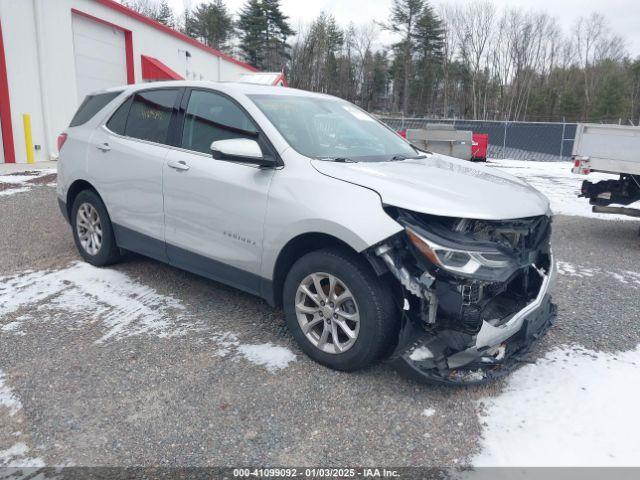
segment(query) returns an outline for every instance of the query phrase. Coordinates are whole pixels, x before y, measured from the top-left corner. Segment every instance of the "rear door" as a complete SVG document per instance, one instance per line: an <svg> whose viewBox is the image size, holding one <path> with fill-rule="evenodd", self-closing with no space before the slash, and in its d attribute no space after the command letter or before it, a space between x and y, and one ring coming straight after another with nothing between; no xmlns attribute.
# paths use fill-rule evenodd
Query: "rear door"
<svg viewBox="0 0 640 480"><path fill-rule="evenodd" d="M183 119L178 147L169 152L165 166L164 181L165 219L167 251L171 263L186 269L254 293L259 293L260 281L259 277L263 234L263 225L270 182L275 170L244 164L213 159L209 148L213 141L235 138L258 138L256 125L245 111L229 97L211 90L192 89L185 94L181 108ZM271 147L261 144L264 154L266 149Z"/></svg>
<svg viewBox="0 0 640 480"><path fill-rule="evenodd" d="M137 92L118 108L104 126L97 129L92 137L88 155L90 175L105 203L113 223L118 244L122 247L162 260L166 260L164 241L163 182L163 165L168 152L176 116L176 110L183 88L162 88Z"/></svg>

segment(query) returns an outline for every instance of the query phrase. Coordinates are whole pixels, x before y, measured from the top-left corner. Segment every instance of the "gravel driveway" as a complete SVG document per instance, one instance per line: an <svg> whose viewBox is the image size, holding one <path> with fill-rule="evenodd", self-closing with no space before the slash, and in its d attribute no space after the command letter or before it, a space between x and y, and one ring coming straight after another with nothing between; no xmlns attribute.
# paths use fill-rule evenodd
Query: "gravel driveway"
<svg viewBox="0 0 640 480"><path fill-rule="evenodd" d="M247 294L136 255L109 269L96 269L80 262L68 227L57 209L54 187L37 183L24 191L0 198L0 465L231 465L351 466L356 465L425 466L447 467L472 463L491 450L491 419L483 415L501 406L491 401L502 397L521 373L488 386L459 388L424 386L403 378L385 364L352 374L330 371L304 357L285 330L282 312ZM639 222L556 216L552 241L561 272L553 295L560 308L558 322L530 355L534 361L561 347L574 346L608 355L633 350L640 342L639 316L640 270ZM629 413L632 423L637 419L637 410Z"/></svg>

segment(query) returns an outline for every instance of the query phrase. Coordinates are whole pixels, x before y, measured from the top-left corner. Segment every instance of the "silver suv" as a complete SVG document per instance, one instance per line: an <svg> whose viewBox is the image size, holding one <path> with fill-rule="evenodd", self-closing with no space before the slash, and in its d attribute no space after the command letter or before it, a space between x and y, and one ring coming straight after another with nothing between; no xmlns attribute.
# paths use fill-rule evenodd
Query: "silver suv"
<svg viewBox="0 0 640 480"><path fill-rule="evenodd" d="M303 351L319 363L338 370L356 370L384 358L418 378L448 383L485 381L510 370L552 321L555 312L548 293L554 270L550 242L551 220L548 200L525 182L495 169L420 151L363 110L338 98L291 89L242 84L181 81L128 86L104 91L88 96L59 140L58 199L62 213L70 223L77 248L86 261L99 267L115 263L125 250L136 252L254 294L283 309L288 327Z"/></svg>

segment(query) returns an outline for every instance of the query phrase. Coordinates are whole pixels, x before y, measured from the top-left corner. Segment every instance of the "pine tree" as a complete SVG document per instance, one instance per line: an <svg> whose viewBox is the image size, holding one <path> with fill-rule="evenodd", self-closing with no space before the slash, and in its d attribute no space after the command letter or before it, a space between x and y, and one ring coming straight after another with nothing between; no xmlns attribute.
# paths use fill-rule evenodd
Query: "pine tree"
<svg viewBox="0 0 640 480"><path fill-rule="evenodd" d="M213 2L199 5L188 17L188 34L193 37L198 39L209 46L219 50L229 50L229 43L235 32L232 18L223 0L213 0Z"/></svg>
<svg viewBox="0 0 640 480"><path fill-rule="evenodd" d="M288 23L288 18L281 10L280 0L263 0L263 8L265 12L267 27L266 43L267 51L265 68L268 70L280 71L284 70L286 62L290 57L289 53L290 47L286 39L295 33Z"/></svg>
<svg viewBox="0 0 640 480"><path fill-rule="evenodd" d="M326 54L325 77L327 80L327 92L332 93L338 90L338 57L344 43L344 33L336 23L334 16L329 16L326 20Z"/></svg>
<svg viewBox="0 0 640 480"><path fill-rule="evenodd" d="M418 113L426 114L435 92L435 85L440 72L444 45L444 29L442 23L429 4L426 1L417 21L414 34L416 54L416 71L410 91L415 94L415 102L413 110L423 110Z"/></svg>
<svg viewBox="0 0 640 480"><path fill-rule="evenodd" d="M394 0L391 9L391 14L390 23L383 26L388 30L401 34L402 40L394 45L394 51L402 57L402 71L398 67L401 66L396 63L396 75L401 77L396 80L401 80L403 85L402 94L402 111L408 113L409 90L412 73L412 69L413 55L415 51L415 35L416 25L424 6L424 0Z"/></svg>
<svg viewBox="0 0 640 480"><path fill-rule="evenodd" d="M252 65L265 70L280 70L284 68L286 61L290 58L289 54L290 46L286 43L287 38L295 33L288 24L288 17L281 12L280 0L247 0L240 13L237 27L240 32L240 47L247 61Z"/></svg>
<svg viewBox="0 0 640 480"><path fill-rule="evenodd" d="M264 42L267 30L267 22L265 13L262 4L259 0L248 0L240 12L237 27L240 32L240 48L244 55L247 62L257 68L261 68L264 62L265 48Z"/></svg>
<svg viewBox="0 0 640 480"><path fill-rule="evenodd" d="M173 11L166 0L162 0L154 13L152 17L157 21L171 27L173 27L175 23Z"/></svg>
<svg viewBox="0 0 640 480"><path fill-rule="evenodd" d="M389 77L387 53L386 51L376 51L373 59L372 86L372 96L371 100L372 108L379 110L381 109L387 96L388 91Z"/></svg>
<svg viewBox="0 0 640 480"><path fill-rule="evenodd" d="M625 116L627 104L624 92L628 90L621 72L617 71L616 66L612 64L614 62L610 62L605 66L608 73L603 79L602 87L598 92L595 98L595 106L593 115L597 120L612 121L616 121Z"/></svg>

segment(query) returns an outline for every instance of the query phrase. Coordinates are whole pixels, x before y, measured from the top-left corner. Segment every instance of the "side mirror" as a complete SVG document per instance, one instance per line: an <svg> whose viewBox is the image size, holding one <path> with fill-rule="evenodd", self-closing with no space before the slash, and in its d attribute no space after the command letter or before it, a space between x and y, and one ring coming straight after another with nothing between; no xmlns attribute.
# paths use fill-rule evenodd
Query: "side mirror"
<svg viewBox="0 0 640 480"><path fill-rule="evenodd" d="M231 139L215 141L211 143L211 152L214 159L244 163L248 163L266 167L275 165L275 161L269 158L265 158L257 141L251 139L241 138L236 139Z"/></svg>

